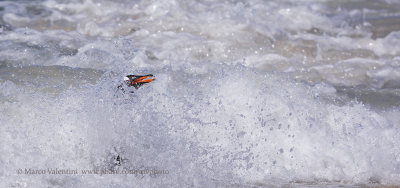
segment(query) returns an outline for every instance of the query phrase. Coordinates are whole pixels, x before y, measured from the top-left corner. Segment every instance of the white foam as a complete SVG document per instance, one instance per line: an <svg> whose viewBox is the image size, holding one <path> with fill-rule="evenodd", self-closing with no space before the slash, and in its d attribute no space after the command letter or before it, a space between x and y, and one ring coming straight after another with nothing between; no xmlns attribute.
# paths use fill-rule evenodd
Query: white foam
<svg viewBox="0 0 400 188"><path fill-rule="evenodd" d="M340 107L317 100L313 92L324 92L316 87L312 93L306 85L293 83L284 77L267 74L240 66L234 68L209 65L208 73L194 77L180 70L167 73L156 74L157 82L143 87L133 97L114 96L115 89L109 80L103 80L96 85L77 90L73 89L56 99L18 94L18 107L11 103L4 103L2 110L8 109L25 115L15 118L7 116L2 121L6 126L2 134L4 152L15 154L3 156L5 168L10 170L14 167L39 167L109 168L110 163L107 151L114 151L128 159L124 166L154 166L170 170L171 174L153 179L151 185L156 185L161 180L172 185L189 185L192 179L204 180L212 177L222 181L232 181L237 178L246 182L262 182L277 178L284 182L296 180L311 181L335 181L368 182L370 178L377 178L383 183L397 183L399 169L392 166L398 166L398 156L394 155L400 151L399 144L398 126L385 117L369 110L357 103ZM43 176L81 185L94 181L107 183L110 179L96 176L86 176L82 179L85 183L66 179L61 176L53 177ZM139 182L135 179L127 179L122 175L112 177L121 180L120 186ZM26 176L28 183L34 185L41 176ZM10 182L16 182L20 178L7 170L4 174L11 178ZM19 156L31 156L28 160ZM204 182L198 185L208 185Z"/></svg>
<svg viewBox="0 0 400 188"><path fill-rule="evenodd" d="M0 134L1 142L0 173L1 187L19 186L34 187L46 186L91 187L101 184L121 187L136 186L159 187L190 187L276 185L281 186L295 182L309 182L320 185L326 182L336 184L400 184L400 144L398 106L382 109L371 108L346 96L345 88L366 87L377 92L389 90L396 98L400 82L398 32L393 32L382 38L372 39L369 31L362 28L354 29L350 22L363 12L359 10L338 10L342 15L331 15L335 11L327 8L329 1L298 2L292 1L267 2L256 0L243 2L161 1L61 1L49 0L36 4L29 4L51 12L46 14L27 13L28 4L22 2L0 2L4 8L3 21L11 25L11 31L4 30L0 36ZM51 168L96 169L153 168L169 170L169 174L156 176L114 175L16 175L18 168L46 169ZM116 87L130 74L145 74L154 73L156 80L131 93L123 93ZM123 158L121 167L115 164L118 155Z"/></svg>

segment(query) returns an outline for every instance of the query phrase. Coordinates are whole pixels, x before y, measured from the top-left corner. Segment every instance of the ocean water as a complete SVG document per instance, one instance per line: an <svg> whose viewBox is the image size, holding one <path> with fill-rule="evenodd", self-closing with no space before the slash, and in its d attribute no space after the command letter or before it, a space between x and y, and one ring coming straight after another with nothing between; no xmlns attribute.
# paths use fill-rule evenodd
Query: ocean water
<svg viewBox="0 0 400 188"><path fill-rule="evenodd" d="M400 2L395 0L311 0L307 1L219 0L190 1L180 0L18 0L0 2L0 187L275 187L337 187L400 186ZM131 93L124 93L117 89L126 74L154 74L156 80Z"/></svg>

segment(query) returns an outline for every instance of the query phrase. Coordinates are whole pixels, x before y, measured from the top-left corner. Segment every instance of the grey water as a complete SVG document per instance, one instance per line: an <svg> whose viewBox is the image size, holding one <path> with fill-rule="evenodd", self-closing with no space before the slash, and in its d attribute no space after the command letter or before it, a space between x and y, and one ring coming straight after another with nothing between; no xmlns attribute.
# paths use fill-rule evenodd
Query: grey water
<svg viewBox="0 0 400 188"><path fill-rule="evenodd" d="M62 0L0 1L0 187L95 187L102 185L109 187L227 187L337 187L400 186L400 2L393 0L360 0L342 1L324 0L294 1L232 0L228 1L138 0ZM157 79L132 93L123 93L116 88L127 74L153 74Z"/></svg>

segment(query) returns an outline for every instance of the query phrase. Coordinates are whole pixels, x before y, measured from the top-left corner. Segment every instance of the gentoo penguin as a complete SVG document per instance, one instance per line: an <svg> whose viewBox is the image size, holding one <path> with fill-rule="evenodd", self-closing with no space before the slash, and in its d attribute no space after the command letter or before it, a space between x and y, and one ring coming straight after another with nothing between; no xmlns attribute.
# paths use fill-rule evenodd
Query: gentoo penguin
<svg viewBox="0 0 400 188"><path fill-rule="evenodd" d="M149 83L155 80L154 76L151 74L147 74L149 75L128 75L123 78L124 80L124 81L128 87L132 87L131 86L135 87L135 89L137 89L143 85L147 83ZM124 92L125 92L121 84L117 87L120 89Z"/></svg>

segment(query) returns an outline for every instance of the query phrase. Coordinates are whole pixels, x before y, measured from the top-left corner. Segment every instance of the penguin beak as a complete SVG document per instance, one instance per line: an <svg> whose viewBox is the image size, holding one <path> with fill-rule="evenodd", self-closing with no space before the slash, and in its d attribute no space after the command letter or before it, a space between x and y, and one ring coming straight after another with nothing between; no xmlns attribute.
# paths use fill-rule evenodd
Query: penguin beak
<svg viewBox="0 0 400 188"><path fill-rule="evenodd" d="M149 83L153 81L154 80L155 80L153 76L151 75L147 75L145 76L141 76L131 81L130 85L134 85L140 83Z"/></svg>
<svg viewBox="0 0 400 188"><path fill-rule="evenodd" d="M155 79L152 74L148 74L150 75L128 75L124 77L124 80L128 87L132 86L136 88L137 89L144 84L149 83L155 80Z"/></svg>

